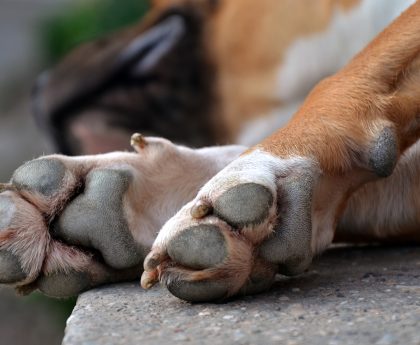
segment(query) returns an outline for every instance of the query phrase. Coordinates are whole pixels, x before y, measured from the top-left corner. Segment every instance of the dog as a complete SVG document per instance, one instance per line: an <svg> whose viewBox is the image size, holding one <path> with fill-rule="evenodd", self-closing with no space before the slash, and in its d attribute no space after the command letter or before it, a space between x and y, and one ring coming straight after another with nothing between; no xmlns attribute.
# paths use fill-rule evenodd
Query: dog
<svg viewBox="0 0 420 345"><path fill-rule="evenodd" d="M93 154L129 149L129 140L132 133L164 137L174 142L194 147L235 143L249 146L257 143L277 129L285 125L317 82L339 70L413 1L409 0L387 2L351 0L250 1L170 0L153 2L152 10L139 24L112 35L84 45L74 51L56 67L39 78L34 89L34 111L37 122L54 143L57 151L66 154Z"/></svg>
<svg viewBox="0 0 420 345"><path fill-rule="evenodd" d="M18 168L0 196L3 230L0 235L1 282L15 286L22 294L38 289L51 296L69 296L101 284L139 277L143 260L142 287L149 288L159 281L175 296L188 301L215 301L239 294L259 293L269 288L276 273L295 275L306 269L314 257L334 241L419 241L419 119L420 45L417 38L420 28L420 2L413 4L340 71L317 84L289 122L260 142L259 136L275 130L318 79L329 74L347 59L345 51L337 65L327 58L327 70L319 67L316 53L305 49L323 43L322 33L330 24L346 31L334 18L357 18L357 9L374 9L371 1L342 1L296 2L266 0L262 3L196 0L192 1L155 1L155 8L140 26L124 31L117 41L104 41L103 64L77 64L78 56L88 57L98 43L87 45L39 82L35 92L35 108L38 122L53 135L63 152L96 153L121 144L134 125L127 125L128 117L145 133L158 131L160 122L147 116L148 106L162 94L175 97L171 108L155 114L169 117L164 126L170 123L170 115L182 124L180 141L201 145L201 141L258 143L250 148L238 145L193 149L159 138L134 135L130 141L137 153L119 152L90 156L72 157L53 155L31 161ZM409 3L400 2L388 12L390 19ZM194 82L155 83L166 79L171 81L193 78ZM306 52L304 64L294 58L299 51ZM203 135L188 137L202 124ZM80 74L95 76L82 85ZM204 71L200 76L188 77L196 68ZM188 59L181 52L181 47L190 47ZM321 46L321 57L329 57L327 48ZM120 114L121 123L113 123L114 113ZM137 79L133 90L122 89ZM137 97L144 92L138 103L129 100ZM309 32L316 35L300 39ZM345 46L352 55L355 48ZM299 13L295 19L289 13Z"/></svg>

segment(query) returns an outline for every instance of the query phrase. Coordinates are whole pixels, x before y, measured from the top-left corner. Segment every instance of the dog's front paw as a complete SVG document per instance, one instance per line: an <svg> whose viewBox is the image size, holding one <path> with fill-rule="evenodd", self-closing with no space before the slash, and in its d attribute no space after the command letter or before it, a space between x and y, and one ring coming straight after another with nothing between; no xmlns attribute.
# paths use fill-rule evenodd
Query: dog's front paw
<svg viewBox="0 0 420 345"><path fill-rule="evenodd" d="M313 253L311 216L314 181L318 179L318 171L316 165L308 159L299 158L279 159L265 152L257 150L243 156L232 163L213 178L205 185L194 200L182 208L161 230L144 264L145 271L142 278L143 287L148 288L159 280L177 297L190 301L207 301L220 300L238 293L256 293L267 289L271 284L278 269L285 274L298 274L310 264Z"/></svg>
<svg viewBox="0 0 420 345"><path fill-rule="evenodd" d="M51 296L63 297L73 295L97 285L124 277L136 277L137 268L144 258L146 250L133 236L136 224L129 218L133 202L137 201L133 195L133 189L139 189L137 158L135 154L122 154L93 157L73 158L58 155L45 157L28 162L16 170L9 184L3 185L4 190L0 195L0 213L2 217L0 236L0 282L13 285L22 292L28 292L36 288Z"/></svg>
<svg viewBox="0 0 420 345"><path fill-rule="evenodd" d="M146 138L138 135L133 137L133 144L139 153L119 152L96 156L68 157L59 155L47 156L28 162L16 170L10 182L2 185L0 196L0 283L11 285L24 294L37 288L49 296L63 297L77 294L82 291L106 283L139 278L143 261L154 240L157 231L171 215L196 194L200 185L221 168L217 164L227 165L221 159L208 163L211 149L196 151L174 145L166 140L158 138ZM231 161L242 149L234 148L224 152ZM203 170L193 178L186 177L185 171L195 170L196 165Z"/></svg>

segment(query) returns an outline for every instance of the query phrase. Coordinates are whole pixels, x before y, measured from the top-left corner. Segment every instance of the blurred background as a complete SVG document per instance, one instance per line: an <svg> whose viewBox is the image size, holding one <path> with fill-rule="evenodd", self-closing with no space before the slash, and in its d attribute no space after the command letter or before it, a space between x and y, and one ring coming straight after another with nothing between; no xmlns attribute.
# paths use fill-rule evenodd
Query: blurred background
<svg viewBox="0 0 420 345"><path fill-rule="evenodd" d="M0 181L7 181L15 168L24 162L43 154L51 153L51 149L36 127L31 115L30 104L31 88L36 77L45 69L51 66L72 48L80 43L110 32L139 20L148 8L147 0L0 0L0 176ZM75 299L60 301L47 298L36 293L26 297L17 297L12 289L0 286L0 344L26 345L41 344L45 345L61 343L66 320L74 305Z"/></svg>

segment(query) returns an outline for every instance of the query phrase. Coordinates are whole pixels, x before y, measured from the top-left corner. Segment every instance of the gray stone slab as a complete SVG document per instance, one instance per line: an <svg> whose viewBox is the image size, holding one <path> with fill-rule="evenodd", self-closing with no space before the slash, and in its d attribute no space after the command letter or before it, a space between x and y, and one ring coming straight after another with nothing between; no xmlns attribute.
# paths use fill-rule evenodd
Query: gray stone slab
<svg viewBox="0 0 420 345"><path fill-rule="evenodd" d="M379 345L398 344L420 344L420 247L333 248L315 262L307 273L295 278L280 278L270 292L256 296L239 298L224 304L191 304L178 300L163 289L158 287L146 292L141 289L137 283L109 286L87 292L80 296L76 307L67 324L63 345L152 344L314 344L324 345L345 344L375 344Z"/></svg>

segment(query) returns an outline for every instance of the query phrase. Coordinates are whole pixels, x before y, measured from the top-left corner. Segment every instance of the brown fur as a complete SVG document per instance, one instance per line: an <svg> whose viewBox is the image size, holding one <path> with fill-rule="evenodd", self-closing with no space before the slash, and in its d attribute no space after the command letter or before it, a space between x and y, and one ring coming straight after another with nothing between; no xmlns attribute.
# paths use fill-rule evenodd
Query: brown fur
<svg viewBox="0 0 420 345"><path fill-rule="evenodd" d="M404 13L346 66L342 71L320 83L310 94L306 101L288 125L263 141L257 147L280 157L298 156L309 157L318 162L323 174L321 178L318 196L315 205L336 209L334 218L336 223L347 200L355 189L374 178L367 167L366 155L370 145L381 128L391 127L395 131L400 156L419 139L420 131L419 113L420 109L420 46L418 36L420 29L420 3L418 2ZM418 227L401 229L401 235L407 238L407 234L411 231L418 237ZM322 195L330 192L328 203ZM331 199L334 194L338 196L335 205ZM419 195L412 195L417 201Z"/></svg>
<svg viewBox="0 0 420 345"><path fill-rule="evenodd" d="M163 0L153 2L152 10L141 23L118 33L81 46L60 63L35 91L34 106L38 121L53 137L62 153L99 153L111 150L127 148L127 140L133 131L166 137L176 142L197 146L235 142L245 121L265 115L271 109L291 100L280 99L276 93L276 73L283 60L288 48L296 39L322 31L328 27L336 7L346 11L359 4L360 0L281 1L275 0L254 1L250 0L233 1L229 0ZM142 36L150 29L157 26L162 19L176 12L187 19L188 26L186 36L160 62L145 74L134 78L135 82L125 77L135 63L116 64L121 53L135 39ZM314 84L309 83L300 96L304 97ZM177 117L182 119L180 123L170 120Z"/></svg>
<svg viewBox="0 0 420 345"><path fill-rule="evenodd" d="M369 222L369 214L356 227L358 231L352 233L346 221L357 216L361 209L374 212L379 219L387 219L382 212L370 207L373 199L390 190L395 190L411 169L410 164L419 165L417 159L398 165L396 173L388 180L368 184L358 190L361 185L379 178L369 168L369 148L384 128L390 128L395 132L398 146L398 156L402 155L419 139L420 45L417 37L420 30L420 2L408 10L341 71L321 82L310 94L307 100L287 126L266 139L255 147L280 158L295 156L304 157L314 161L322 173L316 182L312 207L313 225L311 255L320 252L333 240L336 224L340 224L336 239L384 239L415 240L419 238L417 215L411 215L409 221L402 221L392 228L384 226L380 221ZM156 7L140 27L125 31L127 39L122 46L157 22L163 13L180 6L191 10L195 18L199 18L200 42L204 48L208 70L215 72L204 98L213 101L207 115L212 114L211 125L220 126L227 130L217 140L234 140L243 122L266 112L284 102L275 93L275 74L284 57L285 51L295 39L325 29L331 20L332 9L336 4L350 10L358 1L286 1L264 0L264 5L251 0L233 1L180 0L176 1L155 1ZM158 229L165 219L160 212L157 216L151 206L159 204L169 185L178 199L162 211L167 216L182 204L179 200L188 198L208 176L208 170L178 158L176 150L163 141L159 144L169 150L145 150L145 157L158 157L159 162L150 162L139 169L149 178L146 184L141 175L136 176L136 187L128 192L126 198L126 215L129 223L135 224L133 233L139 243L151 243L155 234L149 229ZM247 247L241 247L242 242L227 242L231 256L224 266L204 272L190 272L182 268L165 270L180 279L201 280L205 278L228 279L231 291L237 291L250 272L252 266ZM45 263L45 272L52 272L56 269L65 270L73 261L72 252L53 244L50 248L50 262ZM242 233L248 244L257 245L273 230L263 223L260 228L245 229ZM418 211L417 172L414 168L415 175L404 182L414 188L398 201ZM71 102L80 82L76 75L73 85L71 78L69 89L57 93L57 100L50 94L50 106L60 108L53 101ZM111 94L101 95L101 101L114 105L121 100L119 90L113 89ZM158 173L164 169L169 170L168 158L174 159L175 167L182 165L183 171L164 175ZM21 195L48 212L48 204L34 195ZM83 104L82 108L91 112L78 118L81 122L91 120L93 110ZM53 202L53 210L59 210L68 199ZM88 63L81 71L96 71ZM185 171L193 172L185 184ZM295 19L288 15L290 11L300 14ZM122 47L113 47L111 57ZM393 206L392 202L382 201L383 206ZM236 281L229 281L236 274L240 277ZM59 258L60 250L66 254ZM280 20L284 25L275 25ZM49 87L54 87L53 78ZM141 199L138 192L142 188ZM192 175L196 181L190 181Z"/></svg>

